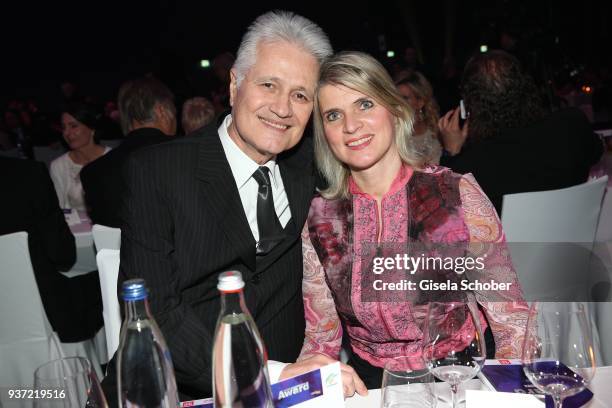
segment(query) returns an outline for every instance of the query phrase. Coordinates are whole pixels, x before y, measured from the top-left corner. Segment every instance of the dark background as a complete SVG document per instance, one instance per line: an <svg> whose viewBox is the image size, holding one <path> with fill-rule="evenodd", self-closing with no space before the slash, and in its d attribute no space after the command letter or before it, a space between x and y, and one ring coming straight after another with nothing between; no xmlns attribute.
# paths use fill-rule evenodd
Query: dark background
<svg viewBox="0 0 612 408"><path fill-rule="evenodd" d="M294 11L315 21L328 33L335 49L362 49L384 59L386 49L395 50L397 59L406 45L413 43L420 52L424 65L433 72L441 66L445 58L453 57L460 69L467 56L483 43L496 48L500 31L509 29L518 40L519 54L541 74L542 60L553 70L610 64L612 38L608 22L612 14L611 2L587 0L570 2L505 0L355 1L298 2L262 1L252 4L235 1L109 1L100 2L56 2L42 3L29 1L3 6L0 34L2 39L2 73L0 81L0 104L14 97L37 99L42 105L55 103L61 81L69 79L78 83L83 94L94 95L102 100L113 99L120 83L126 79L151 72L169 84L179 94L197 93L199 87L209 74L199 67L200 59L213 57L223 51L235 52L247 25L259 14L277 8Z"/></svg>

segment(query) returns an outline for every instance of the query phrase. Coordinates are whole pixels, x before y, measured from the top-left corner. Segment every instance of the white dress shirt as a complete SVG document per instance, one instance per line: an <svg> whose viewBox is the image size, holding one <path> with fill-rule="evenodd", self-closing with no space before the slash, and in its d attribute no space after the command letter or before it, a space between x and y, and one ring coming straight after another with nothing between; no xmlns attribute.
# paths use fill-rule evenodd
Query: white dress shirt
<svg viewBox="0 0 612 408"><path fill-rule="evenodd" d="M235 180L237 186L244 211L256 243L259 241L259 234L257 222L257 200L259 185L252 175L257 170L260 165L253 160L244 153L229 136L228 129L232 120L231 115L227 115L220 127L218 129L221 143ZM279 167L275 160L273 159L264 164L269 170L275 209L277 215L281 225L284 228L291 218L291 214Z"/></svg>
<svg viewBox="0 0 612 408"><path fill-rule="evenodd" d="M244 153L229 136L228 129L232 119L228 114L218 130L223 149L233 174L234 179L238 188L241 201L255 241L259 242L259 234L257 222L257 200L259 185L252 175L258 169L259 165ZM270 160L264 165L270 169L270 176L275 209L277 215L281 224L284 228L291 218L291 214L279 167L274 160ZM274 383L278 382L282 371L287 363L269 360L267 364L270 382Z"/></svg>

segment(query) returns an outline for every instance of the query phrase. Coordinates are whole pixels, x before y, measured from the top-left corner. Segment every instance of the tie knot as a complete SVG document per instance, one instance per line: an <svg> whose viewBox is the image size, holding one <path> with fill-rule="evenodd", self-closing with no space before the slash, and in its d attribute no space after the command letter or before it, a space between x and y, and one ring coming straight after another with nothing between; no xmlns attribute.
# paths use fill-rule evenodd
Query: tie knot
<svg viewBox="0 0 612 408"><path fill-rule="evenodd" d="M264 166L260 166L253 174L253 177L259 185L260 186L264 186L264 185L269 187L271 185L270 181L269 172L270 171L268 167Z"/></svg>

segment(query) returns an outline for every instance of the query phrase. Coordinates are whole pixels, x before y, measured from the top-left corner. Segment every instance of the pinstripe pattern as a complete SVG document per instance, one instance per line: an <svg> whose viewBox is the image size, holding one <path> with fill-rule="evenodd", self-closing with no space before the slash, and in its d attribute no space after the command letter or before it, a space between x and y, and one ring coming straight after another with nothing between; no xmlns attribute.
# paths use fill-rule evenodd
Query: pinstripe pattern
<svg viewBox="0 0 612 408"><path fill-rule="evenodd" d="M199 397L212 394L210 377L212 338L219 308L218 292L216 288L217 276L220 272L231 269L241 270L246 282L245 297L249 308L262 334L271 359L283 361L296 361L304 338L304 317L301 288L302 276L301 227L304 223L314 188L311 146L308 139L290 154L278 159L293 218L287 226L288 238L264 258L256 259L255 245L231 171L215 129L208 127L194 137L147 148L134 154L126 166L128 187L124 212L126 222L122 235L120 285L123 280L136 277L145 278L151 292L150 301L152 311L163 332L171 351L179 387L184 394Z"/></svg>

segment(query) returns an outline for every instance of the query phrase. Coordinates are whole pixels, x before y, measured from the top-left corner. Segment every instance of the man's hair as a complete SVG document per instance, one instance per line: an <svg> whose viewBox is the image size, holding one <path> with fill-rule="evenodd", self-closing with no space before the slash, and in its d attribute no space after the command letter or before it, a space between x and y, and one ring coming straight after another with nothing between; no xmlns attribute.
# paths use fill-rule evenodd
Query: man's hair
<svg viewBox="0 0 612 408"><path fill-rule="evenodd" d="M463 73L460 88L467 109L470 113L469 124L469 138L475 140L495 136L505 129L517 128L529 125L541 118L544 114L543 104L534 81L522 68L520 62L513 56L506 52L499 50L495 50L473 56L467 63Z"/></svg>
<svg viewBox="0 0 612 408"><path fill-rule="evenodd" d="M210 123L214 119L215 113L212 103L207 99L203 97L194 97L184 102L182 110L181 121L183 129L187 135L188 134Z"/></svg>
<svg viewBox="0 0 612 408"><path fill-rule="evenodd" d="M298 46L315 57L320 64L334 52L327 36L321 28L313 22L299 15L285 11L272 11L259 16L249 27L243 37L237 53L237 57L233 66L236 74L236 85L239 86L249 69L256 63L257 49L260 43L287 42Z"/></svg>
<svg viewBox="0 0 612 408"><path fill-rule="evenodd" d="M395 141L399 154L403 162L417 168L423 167L423 159L416 154L412 144L413 117L413 111L398 91L387 71L376 59L367 54L360 52L353 51L339 53L328 60L321 65L319 83L314 103L314 125L315 159L318 167L328 183L328 188L320 192L323 197L331 199L348 197L348 178L351 170L335 157L328 144L325 134L323 120L318 99L320 88L326 85L341 85L361 93L370 97L386 109L396 118Z"/></svg>
<svg viewBox="0 0 612 408"><path fill-rule="evenodd" d="M131 130L134 122L144 124L155 121L155 109L156 104L163 106L167 111L174 115L176 114L176 109L174 103L174 96L167 86L160 81L154 78L146 77L128 81L122 84L119 90L118 97L118 107L120 114L120 120L122 129L125 135Z"/></svg>

